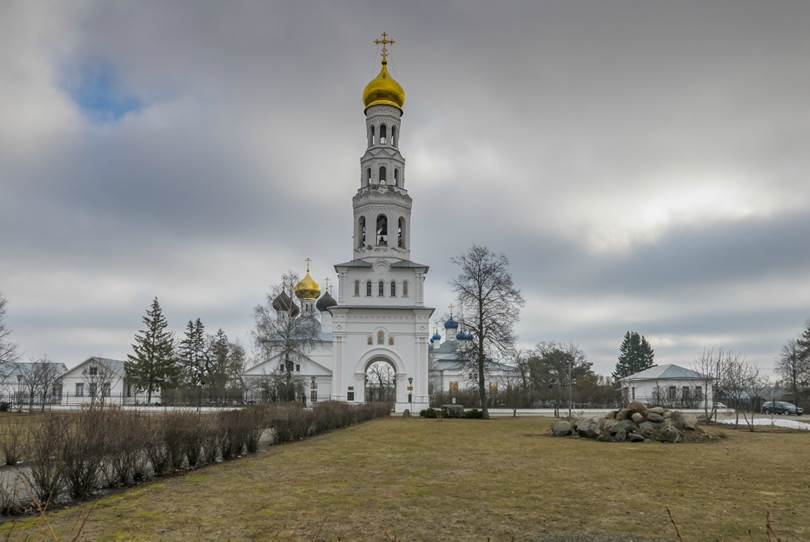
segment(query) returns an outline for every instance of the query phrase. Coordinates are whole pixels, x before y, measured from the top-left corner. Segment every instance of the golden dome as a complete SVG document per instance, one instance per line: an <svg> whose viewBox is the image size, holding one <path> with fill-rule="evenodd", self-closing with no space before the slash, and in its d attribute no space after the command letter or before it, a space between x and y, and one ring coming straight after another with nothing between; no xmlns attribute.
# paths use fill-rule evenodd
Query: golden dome
<svg viewBox="0 0 810 542"><path fill-rule="evenodd" d="M395 79L392 78L387 68L387 60L384 58L381 64L381 68L379 73L375 79L368 83L363 92L363 101L366 108L376 105L387 105L399 108L401 110L405 101L405 91Z"/></svg>
<svg viewBox="0 0 810 542"><path fill-rule="evenodd" d="M300 299L309 299L313 300L318 298L320 294L320 286L312 277L308 270L304 278L296 284L294 291L295 295Z"/></svg>

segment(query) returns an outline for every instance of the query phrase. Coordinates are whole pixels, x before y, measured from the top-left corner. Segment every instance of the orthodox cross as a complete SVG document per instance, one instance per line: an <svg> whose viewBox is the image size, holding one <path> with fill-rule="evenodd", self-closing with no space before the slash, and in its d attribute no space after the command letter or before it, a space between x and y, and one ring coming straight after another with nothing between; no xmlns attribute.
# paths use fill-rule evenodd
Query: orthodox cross
<svg viewBox="0 0 810 542"><path fill-rule="evenodd" d="M450 316L452 319L454 306L451 302L448 306L450 312Z"/></svg>
<svg viewBox="0 0 810 542"><path fill-rule="evenodd" d="M310 272L310 268L311 258L307 257L306 259L305 257L306 267L306 272L308 273Z"/></svg>
<svg viewBox="0 0 810 542"><path fill-rule="evenodd" d="M329 292L329 279L328 277L324 279L325 291L328 292Z"/></svg>
<svg viewBox="0 0 810 542"><path fill-rule="evenodd" d="M381 55L384 63L386 63L389 52L388 45L392 45L396 43L394 39L389 39L386 32L382 32L379 38L375 39L373 43L377 45L381 45L380 55Z"/></svg>

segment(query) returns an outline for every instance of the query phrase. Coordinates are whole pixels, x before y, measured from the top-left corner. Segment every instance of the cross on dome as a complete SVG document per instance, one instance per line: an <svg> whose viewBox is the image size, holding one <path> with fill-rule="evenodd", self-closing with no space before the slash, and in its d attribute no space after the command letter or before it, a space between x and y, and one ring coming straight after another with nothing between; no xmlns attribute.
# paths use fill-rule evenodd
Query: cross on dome
<svg viewBox="0 0 810 542"><path fill-rule="evenodd" d="M396 41L392 39L388 39L388 35L386 32L382 32L379 38L375 39L373 43L377 45L381 45L380 54L382 57L384 63L386 63L389 52L388 45L392 45L396 43Z"/></svg>

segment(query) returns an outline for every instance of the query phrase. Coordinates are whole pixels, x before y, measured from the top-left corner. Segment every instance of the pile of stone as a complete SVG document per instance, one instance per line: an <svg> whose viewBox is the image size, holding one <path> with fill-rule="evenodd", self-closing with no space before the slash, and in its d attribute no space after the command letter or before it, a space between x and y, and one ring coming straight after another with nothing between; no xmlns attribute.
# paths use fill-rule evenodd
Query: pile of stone
<svg viewBox="0 0 810 542"><path fill-rule="evenodd" d="M602 417L584 417L571 421L559 420L552 425L552 435L557 436L570 436L595 439L606 442L653 442L651 441L676 443L686 440L701 440L697 436L703 433L697 426L697 417L690 415L685 415L680 412L658 407L647 408L643 403L633 402L626 407Z"/></svg>

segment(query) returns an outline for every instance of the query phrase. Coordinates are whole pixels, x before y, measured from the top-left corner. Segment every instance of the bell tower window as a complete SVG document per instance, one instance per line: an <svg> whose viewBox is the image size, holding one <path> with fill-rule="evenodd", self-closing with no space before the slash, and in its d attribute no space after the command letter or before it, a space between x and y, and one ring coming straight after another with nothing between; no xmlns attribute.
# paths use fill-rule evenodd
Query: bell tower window
<svg viewBox="0 0 810 542"><path fill-rule="evenodd" d="M396 138L397 133L396 126L392 126L391 131L391 145L392 145L396 147L397 143Z"/></svg>
<svg viewBox="0 0 810 542"><path fill-rule="evenodd" d="M379 182L382 183L386 182L386 167L384 166L380 166L379 171Z"/></svg>
<svg viewBox="0 0 810 542"><path fill-rule="evenodd" d="M376 222L376 242L377 246L388 246L388 236L387 219L386 215L378 215Z"/></svg>
<svg viewBox="0 0 810 542"><path fill-rule="evenodd" d="M366 221L364 216L361 216L358 221L358 248L364 247L366 243Z"/></svg>
<svg viewBox="0 0 810 542"><path fill-rule="evenodd" d="M399 181L399 170L400 169L396 168L394 170L394 182L395 186L399 187L400 186Z"/></svg>
<svg viewBox="0 0 810 542"><path fill-rule="evenodd" d="M400 249L405 247L405 241L404 237L405 233L405 218L401 216L398 220L397 237L397 245Z"/></svg>
<svg viewBox="0 0 810 542"><path fill-rule="evenodd" d="M384 281L380 280L378 283L378 297L384 297Z"/></svg>
<svg viewBox="0 0 810 542"><path fill-rule="evenodd" d="M370 146L376 145L375 144L375 128L372 124L372 126L370 126L370 137L369 135Z"/></svg>
<svg viewBox="0 0 810 542"><path fill-rule="evenodd" d="M386 126L387 125L383 124L380 127L380 144L384 144L386 143L387 133Z"/></svg>
<svg viewBox="0 0 810 542"><path fill-rule="evenodd" d="M372 282L373 281L369 280L366 283L366 295L367 297L371 297L372 295Z"/></svg>
<svg viewBox="0 0 810 542"><path fill-rule="evenodd" d="M381 330L377 332L377 344L381 345L385 343L385 336L384 331Z"/></svg>
<svg viewBox="0 0 810 542"><path fill-rule="evenodd" d="M390 296L392 297L396 297L396 281L393 281L393 279L390 283Z"/></svg>
<svg viewBox="0 0 810 542"><path fill-rule="evenodd" d="M371 168L367 168L366 171L366 185L367 185L371 184L372 178L372 172Z"/></svg>

